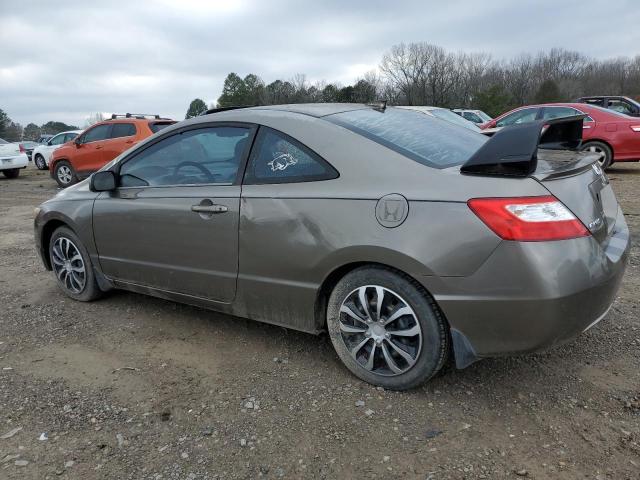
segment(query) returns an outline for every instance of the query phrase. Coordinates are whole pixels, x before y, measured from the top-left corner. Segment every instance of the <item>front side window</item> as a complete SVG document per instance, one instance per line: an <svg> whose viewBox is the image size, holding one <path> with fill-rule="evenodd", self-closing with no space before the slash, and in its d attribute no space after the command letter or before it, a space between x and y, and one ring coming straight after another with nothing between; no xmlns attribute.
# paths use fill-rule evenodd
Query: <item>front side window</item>
<svg viewBox="0 0 640 480"><path fill-rule="evenodd" d="M78 133L68 133L65 135L65 139L64 142L67 142L75 139L78 135Z"/></svg>
<svg viewBox="0 0 640 480"><path fill-rule="evenodd" d="M248 145L250 130L247 128L222 126L197 129L175 134L155 143L124 163L120 170L120 186L125 187L214 184L230 184L236 180L241 159Z"/></svg>
<svg viewBox="0 0 640 480"><path fill-rule="evenodd" d="M253 184L287 183L326 180L338 177L337 171L315 153L292 138L282 133L267 127L261 127L246 171L244 183Z"/></svg>
<svg viewBox="0 0 640 480"><path fill-rule="evenodd" d="M59 134L51 138L50 142L49 142L51 146L58 145L63 145L61 144L65 143L65 134Z"/></svg>
<svg viewBox="0 0 640 480"><path fill-rule="evenodd" d="M424 165L437 168L444 168L456 165L460 165L470 158L488 139L485 135L414 111L394 108L388 108L383 111L372 109L355 110L329 115L322 118L344 127Z"/></svg>
<svg viewBox="0 0 640 480"><path fill-rule="evenodd" d="M123 137L132 136L136 134L136 128L134 124L130 123L115 123L110 134L110 138L118 138Z"/></svg>
<svg viewBox="0 0 640 480"><path fill-rule="evenodd" d="M519 110L508 115L499 120L496 124L497 127L502 127L511 125L531 122L535 120L538 112L538 108L528 108Z"/></svg>
<svg viewBox="0 0 640 480"><path fill-rule="evenodd" d="M83 135L82 143L88 143L96 141L104 140L108 138L109 132L111 125L107 124L103 124L92 128Z"/></svg>

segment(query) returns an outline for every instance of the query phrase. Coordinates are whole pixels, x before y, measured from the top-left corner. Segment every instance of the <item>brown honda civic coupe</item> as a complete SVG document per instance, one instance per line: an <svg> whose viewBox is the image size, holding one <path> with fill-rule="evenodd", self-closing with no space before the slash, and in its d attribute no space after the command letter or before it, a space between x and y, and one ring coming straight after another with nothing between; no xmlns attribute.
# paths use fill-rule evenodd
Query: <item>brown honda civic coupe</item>
<svg viewBox="0 0 640 480"><path fill-rule="evenodd" d="M37 208L35 223L36 244L47 269L52 270L62 292L78 301L93 301L115 287L317 334L326 330L343 364L360 379L392 389L408 389L432 377L450 357L460 369L481 358L540 350L571 339L604 318L614 300L626 267L630 234L609 182L593 155L579 152L583 118L578 116L508 127L491 138L442 120L379 103L375 105L335 104L290 105L214 110L205 115L169 126L127 151L86 180L63 191Z"/></svg>

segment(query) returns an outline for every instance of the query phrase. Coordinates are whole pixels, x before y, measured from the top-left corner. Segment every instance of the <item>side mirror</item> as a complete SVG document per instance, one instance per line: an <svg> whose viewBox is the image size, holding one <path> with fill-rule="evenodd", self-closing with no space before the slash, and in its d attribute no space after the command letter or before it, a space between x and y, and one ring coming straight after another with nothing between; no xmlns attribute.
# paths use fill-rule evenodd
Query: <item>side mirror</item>
<svg viewBox="0 0 640 480"><path fill-rule="evenodd" d="M76 146L76 147L80 147L82 143L81 144L81 139L79 136L75 138L74 142Z"/></svg>
<svg viewBox="0 0 640 480"><path fill-rule="evenodd" d="M96 192L108 191L112 191L116 189L116 177L115 173L109 170L99 171L91 175L90 180L90 190Z"/></svg>

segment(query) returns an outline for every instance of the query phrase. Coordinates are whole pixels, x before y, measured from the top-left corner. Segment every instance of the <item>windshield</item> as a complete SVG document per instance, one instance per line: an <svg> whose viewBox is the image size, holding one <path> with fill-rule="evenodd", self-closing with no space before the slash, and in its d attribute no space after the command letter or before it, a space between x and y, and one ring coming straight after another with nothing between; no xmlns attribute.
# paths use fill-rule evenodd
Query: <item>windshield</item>
<svg viewBox="0 0 640 480"><path fill-rule="evenodd" d="M388 108L384 111L369 109L356 110L329 115L323 118L372 140L422 164L437 168L444 168L464 163L487 141L487 137L481 134L415 111Z"/></svg>
<svg viewBox="0 0 640 480"><path fill-rule="evenodd" d="M476 110L478 111L474 111L483 121L487 122L493 119L492 118L489 115L482 111L480 110Z"/></svg>
<svg viewBox="0 0 640 480"><path fill-rule="evenodd" d="M440 108L431 110L431 113L435 116L442 119L469 129L475 131L479 132L480 128L471 122L451 111L446 109L438 109Z"/></svg>

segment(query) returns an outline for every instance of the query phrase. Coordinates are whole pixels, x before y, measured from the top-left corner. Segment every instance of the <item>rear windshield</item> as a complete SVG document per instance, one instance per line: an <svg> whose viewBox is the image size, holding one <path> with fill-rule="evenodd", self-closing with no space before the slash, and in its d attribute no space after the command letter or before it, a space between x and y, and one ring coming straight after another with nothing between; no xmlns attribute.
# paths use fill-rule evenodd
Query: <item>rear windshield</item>
<svg viewBox="0 0 640 480"><path fill-rule="evenodd" d="M175 123L176 122L172 122L168 121L166 122L151 122L149 123L149 127L153 133L156 133L164 128L165 128Z"/></svg>
<svg viewBox="0 0 640 480"><path fill-rule="evenodd" d="M441 168L460 165L470 158L488 139L485 135L434 118L415 111L387 108L384 112L372 109L365 109L333 114L323 118L372 140L427 166Z"/></svg>

